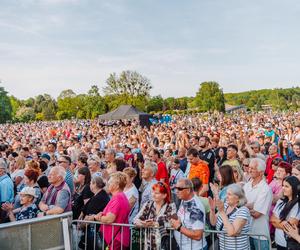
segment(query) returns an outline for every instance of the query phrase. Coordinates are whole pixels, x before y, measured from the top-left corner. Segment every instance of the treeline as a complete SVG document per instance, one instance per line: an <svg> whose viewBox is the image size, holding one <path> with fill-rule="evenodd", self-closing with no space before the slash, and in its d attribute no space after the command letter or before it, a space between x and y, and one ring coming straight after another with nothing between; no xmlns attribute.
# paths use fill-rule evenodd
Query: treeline
<svg viewBox="0 0 300 250"><path fill-rule="evenodd" d="M248 108L252 110L260 110L266 105L270 106L274 110L291 110L295 111L300 109L300 87L293 87L284 89L283 88L269 89L255 90L237 93L230 93L224 94L225 98L225 102L232 105L239 105L244 104Z"/></svg>
<svg viewBox="0 0 300 250"><path fill-rule="evenodd" d="M123 71L118 75L114 73L109 76L101 94L98 85L92 85L87 93L76 94L72 89L63 90L56 100L48 94L43 94L23 100L17 98L8 94L3 87L0 87L0 124L9 121L16 122L20 122L69 119L73 118L84 119L93 119L100 115L116 108L122 104L130 104L145 112L154 113L184 114L211 111L217 110L218 111L225 112L225 103L236 105L245 104L249 110L261 110L264 105L269 105L276 110L299 110L300 106L300 88L278 89L269 89L236 93L223 94L223 90L217 82L205 82L201 83L198 91L194 97L186 97L174 98L175 97L162 98L160 95L151 97L150 93L152 86L149 79L134 71Z"/></svg>

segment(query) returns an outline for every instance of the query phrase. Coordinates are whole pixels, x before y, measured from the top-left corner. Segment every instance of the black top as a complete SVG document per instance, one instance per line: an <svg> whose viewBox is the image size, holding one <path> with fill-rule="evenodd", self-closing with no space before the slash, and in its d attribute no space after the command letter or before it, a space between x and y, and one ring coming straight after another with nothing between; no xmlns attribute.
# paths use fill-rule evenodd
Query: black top
<svg viewBox="0 0 300 250"><path fill-rule="evenodd" d="M110 199L108 195L105 190L102 190L99 192L89 200L83 208L82 211L84 215L89 215L96 214L104 210Z"/></svg>
<svg viewBox="0 0 300 250"><path fill-rule="evenodd" d="M86 184L83 189L81 193L76 193L74 194L72 210L73 212L73 218L76 219L80 216L80 212L81 213L84 206L84 200L93 197L94 194L92 193L90 189L90 185L88 184Z"/></svg>
<svg viewBox="0 0 300 250"><path fill-rule="evenodd" d="M212 182L214 177L214 173L215 155L214 151L210 149L205 150L207 151L200 151L199 154L200 159L207 162L208 164L208 165L210 172L210 179L209 177L210 182Z"/></svg>

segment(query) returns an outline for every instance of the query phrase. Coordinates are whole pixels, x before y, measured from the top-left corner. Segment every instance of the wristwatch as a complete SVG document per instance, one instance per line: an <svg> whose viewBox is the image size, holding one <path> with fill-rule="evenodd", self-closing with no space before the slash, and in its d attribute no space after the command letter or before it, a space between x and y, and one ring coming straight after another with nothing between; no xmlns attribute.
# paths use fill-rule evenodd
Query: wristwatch
<svg viewBox="0 0 300 250"><path fill-rule="evenodd" d="M180 225L176 230L179 232L180 232L182 226L182 222Z"/></svg>

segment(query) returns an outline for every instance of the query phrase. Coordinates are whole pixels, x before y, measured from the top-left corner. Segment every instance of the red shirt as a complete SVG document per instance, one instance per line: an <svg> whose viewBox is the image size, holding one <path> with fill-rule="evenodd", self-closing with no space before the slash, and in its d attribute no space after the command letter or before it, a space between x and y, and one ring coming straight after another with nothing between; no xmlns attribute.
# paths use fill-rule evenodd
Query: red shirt
<svg viewBox="0 0 300 250"><path fill-rule="evenodd" d="M267 174L267 182L269 185L272 180L275 172L276 171L272 169L272 161L276 158L283 158L278 154L273 157L269 156L266 161L266 169L265 173Z"/></svg>
<svg viewBox="0 0 300 250"><path fill-rule="evenodd" d="M158 167L158 169L155 177L157 181L160 181L161 179L165 179L165 183L168 184L168 173L165 163L163 161L159 161L161 162L157 163Z"/></svg>

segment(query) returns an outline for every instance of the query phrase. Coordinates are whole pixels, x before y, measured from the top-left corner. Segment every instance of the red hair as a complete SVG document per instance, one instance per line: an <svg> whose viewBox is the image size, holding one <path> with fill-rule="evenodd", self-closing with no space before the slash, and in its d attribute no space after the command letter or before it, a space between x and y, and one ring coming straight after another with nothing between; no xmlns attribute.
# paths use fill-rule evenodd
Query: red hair
<svg viewBox="0 0 300 250"><path fill-rule="evenodd" d="M167 184L163 182L159 182L155 183L152 187L152 190L160 190L158 191L162 194L166 194L167 195L165 201L168 203L170 203L170 192L169 188Z"/></svg>
<svg viewBox="0 0 300 250"><path fill-rule="evenodd" d="M39 174L36 170L32 169L27 169L24 174L29 180L33 180L34 182L34 184L37 180L39 176Z"/></svg>

